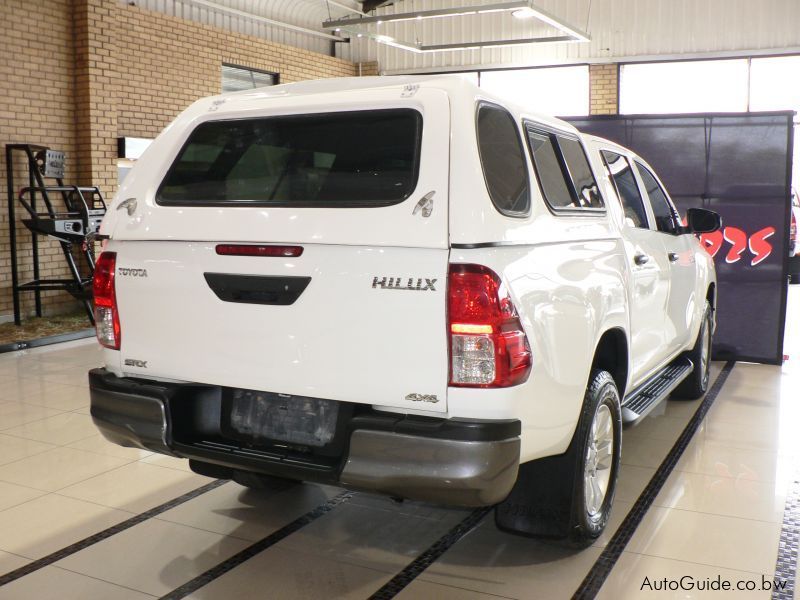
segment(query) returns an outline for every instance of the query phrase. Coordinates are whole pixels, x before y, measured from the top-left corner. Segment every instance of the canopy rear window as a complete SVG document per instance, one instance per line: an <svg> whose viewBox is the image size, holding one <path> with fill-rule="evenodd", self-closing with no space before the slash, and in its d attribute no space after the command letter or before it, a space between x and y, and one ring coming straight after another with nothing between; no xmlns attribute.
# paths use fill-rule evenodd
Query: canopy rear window
<svg viewBox="0 0 800 600"><path fill-rule="evenodd" d="M379 110L213 121L201 124L193 131L163 181L157 195L158 204L203 206L214 205L251 205L332 207L385 206L401 202L410 196L416 186L421 140L422 118L419 112L411 109Z"/></svg>

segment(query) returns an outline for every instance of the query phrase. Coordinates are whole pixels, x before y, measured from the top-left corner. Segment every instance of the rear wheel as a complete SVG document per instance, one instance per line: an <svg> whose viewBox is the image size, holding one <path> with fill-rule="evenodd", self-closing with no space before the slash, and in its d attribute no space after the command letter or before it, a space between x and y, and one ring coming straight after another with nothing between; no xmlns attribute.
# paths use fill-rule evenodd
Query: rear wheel
<svg viewBox="0 0 800 600"><path fill-rule="evenodd" d="M601 534L608 521L615 491L620 457L621 416L619 395L615 382L607 371L595 371L586 393L582 418L580 423L583 453L576 474L576 500L573 507L569 540L579 545L588 545Z"/></svg>
<svg viewBox="0 0 800 600"><path fill-rule="evenodd" d="M566 454L538 460L521 465L518 481L508 498L498 506L495 517L498 527L507 531L536 537L558 539L579 547L587 546L600 535L607 524L614 496L619 467L621 442L621 421L620 398L614 379L607 371L594 370L589 381L578 426Z"/></svg>
<svg viewBox="0 0 800 600"><path fill-rule="evenodd" d="M702 324L695 345L686 355L694 364L694 371L673 391L672 398L679 399L694 400L703 396L709 388L712 338L712 310L710 304L706 301Z"/></svg>

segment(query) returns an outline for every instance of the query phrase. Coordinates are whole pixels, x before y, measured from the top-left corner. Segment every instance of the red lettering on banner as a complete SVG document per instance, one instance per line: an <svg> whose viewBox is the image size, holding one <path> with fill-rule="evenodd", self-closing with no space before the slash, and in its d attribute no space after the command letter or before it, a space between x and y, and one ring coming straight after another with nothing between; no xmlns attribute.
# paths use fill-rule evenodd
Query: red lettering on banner
<svg viewBox="0 0 800 600"><path fill-rule="evenodd" d="M730 264L737 262L741 259L741 255L747 247L747 234L742 230L735 227L725 227L723 231L724 239L732 246L725 258L726 262Z"/></svg>
<svg viewBox="0 0 800 600"><path fill-rule="evenodd" d="M766 227L758 231L748 238L747 233L737 227L727 227L722 231L717 231L700 235L701 244L711 257L715 257L722 248L724 240L728 242L731 246L725 258L727 263L732 264L741 260L744 250L748 249L753 255L750 266L756 266L768 258L774 249L767 239L776 233L775 227Z"/></svg>
<svg viewBox="0 0 800 600"><path fill-rule="evenodd" d="M715 231L711 233L705 233L700 236L700 240L702 245L712 258L715 257L721 248L723 243L723 236L722 231Z"/></svg>
<svg viewBox="0 0 800 600"><path fill-rule="evenodd" d="M755 266L763 261L771 254L773 247L765 240L775 234L775 227L767 227L760 230L751 236L749 242L749 248L754 257L751 262L751 266Z"/></svg>

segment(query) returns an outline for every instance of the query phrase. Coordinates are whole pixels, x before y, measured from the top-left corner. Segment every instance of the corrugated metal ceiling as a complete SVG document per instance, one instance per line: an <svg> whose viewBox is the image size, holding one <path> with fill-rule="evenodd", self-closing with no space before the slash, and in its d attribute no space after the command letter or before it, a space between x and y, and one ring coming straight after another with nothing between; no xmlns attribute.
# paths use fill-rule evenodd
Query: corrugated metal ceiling
<svg viewBox="0 0 800 600"><path fill-rule="evenodd" d="M476 67L564 64L645 57L672 57L694 55L794 49L800 52L800 0L536 0L537 5L581 29L585 29L593 36L590 43L566 43L446 52L421 55L356 38L349 44L336 44L339 57L355 61L378 60L383 72L465 69ZM490 39L526 37L554 33L553 28L515 19L508 13L383 23L377 27L381 33L412 41L419 39L432 43L449 43ZM332 50L331 40L270 25L251 18L227 14L187 0L134 0L141 7L327 54ZM320 0L212 0L221 6L320 32L322 21L348 14L340 5L361 8L357 0L336 0L336 5ZM497 3L501 0L395 0L392 4L376 10L380 14Z"/></svg>
<svg viewBox="0 0 800 600"><path fill-rule="evenodd" d="M669 56L760 50L800 49L800 0L536 0L536 4L560 18L591 33L592 41L588 43L565 43L463 51L419 55L356 38L350 46L348 55L363 60L378 60L384 72L413 71L483 66L561 64L614 60L623 58ZM497 38L513 38L554 31L516 20L507 13L384 24L380 33L413 40L417 36L440 43ZM378 14L489 3L497 0L398 0L393 5L378 9Z"/></svg>
<svg viewBox="0 0 800 600"><path fill-rule="evenodd" d="M135 4L143 8L168 14L289 45L328 54L331 52L331 41L319 37L267 24L263 22L209 7L207 3L193 2L189 0L135 0ZM213 4L238 11L323 33L322 22L330 17L336 18L349 14L354 16L360 8L360 3L355 0L336 0L334 4L321 0L212 0ZM341 5L352 7L352 10L343 9Z"/></svg>

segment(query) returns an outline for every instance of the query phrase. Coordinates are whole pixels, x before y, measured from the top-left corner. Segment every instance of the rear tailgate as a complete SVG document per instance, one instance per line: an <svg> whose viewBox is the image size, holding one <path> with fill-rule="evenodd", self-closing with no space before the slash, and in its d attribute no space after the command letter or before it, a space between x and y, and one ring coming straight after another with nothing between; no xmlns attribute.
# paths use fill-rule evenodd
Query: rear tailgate
<svg viewBox="0 0 800 600"><path fill-rule="evenodd" d="M347 187L339 190L342 206L224 204L166 205L155 202L158 185L186 140L161 140L137 169L161 169L158 182L127 185L124 193L142 203L131 217L119 210L107 250L117 252L116 288L122 329L120 367L125 374L189 381L424 411L446 412L448 361L446 330L446 289L448 254L448 222L449 106L446 94L435 90L420 90L409 100L400 100L400 88L395 92L360 92L361 106L350 100L340 106L348 111L412 108L423 116L417 179L406 199L390 205L347 205ZM297 99L285 105L250 110L248 117L258 118L318 111L330 113L337 100ZM289 244L303 249L301 256L248 256L219 254L218 245L264 245ZM414 207L426 196L433 198L433 210L427 217ZM365 174L354 166L354 180L357 187ZM231 117L211 113L194 122Z"/></svg>

